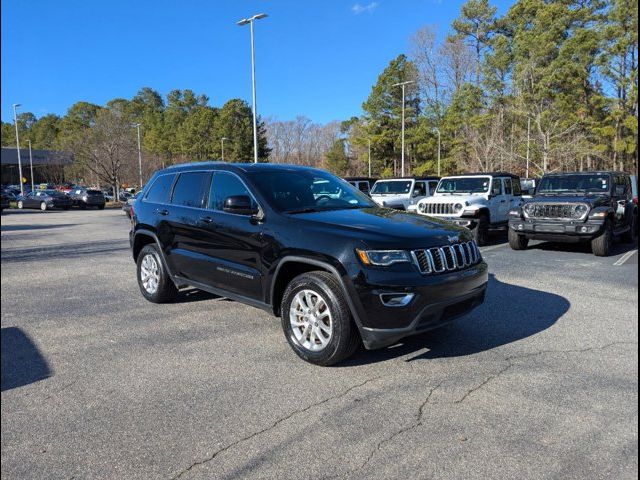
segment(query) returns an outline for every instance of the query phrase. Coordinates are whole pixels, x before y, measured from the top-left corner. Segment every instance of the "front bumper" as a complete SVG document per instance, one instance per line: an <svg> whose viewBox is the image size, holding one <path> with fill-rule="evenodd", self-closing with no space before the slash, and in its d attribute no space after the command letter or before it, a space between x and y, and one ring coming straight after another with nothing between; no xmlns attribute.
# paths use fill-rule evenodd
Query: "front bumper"
<svg viewBox="0 0 640 480"><path fill-rule="evenodd" d="M361 326L360 332L366 349L374 349L390 345L404 337L437 328L469 312L483 303L488 280L488 269L485 261L464 270L445 274L423 276L416 272L401 275L380 271L363 271L354 282ZM410 295L412 299L405 305L389 306L383 301L390 296L399 294Z"/></svg>
<svg viewBox="0 0 640 480"><path fill-rule="evenodd" d="M602 231L604 224L604 220L599 220L589 219L585 221L561 221L532 219L512 218L509 221L509 228L533 240L543 240L563 242L577 242L585 240L589 240L599 235Z"/></svg>

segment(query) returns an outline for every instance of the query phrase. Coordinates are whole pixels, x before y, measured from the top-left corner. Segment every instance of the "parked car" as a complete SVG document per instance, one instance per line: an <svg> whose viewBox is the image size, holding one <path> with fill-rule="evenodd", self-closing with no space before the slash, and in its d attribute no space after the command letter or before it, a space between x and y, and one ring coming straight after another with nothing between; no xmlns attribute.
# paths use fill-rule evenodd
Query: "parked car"
<svg viewBox="0 0 640 480"><path fill-rule="evenodd" d="M633 243L637 238L638 218L638 207L633 200L633 190L630 175L619 172L603 172L590 172L566 173L545 175L540 182L533 199L526 201L523 206L510 212L509 231L509 244L513 250L525 250L530 240L544 240L558 242L590 242L595 256L608 256L614 241L618 236L625 242Z"/></svg>
<svg viewBox="0 0 640 480"><path fill-rule="evenodd" d="M421 199L426 198L432 195L439 181L439 177L422 177L418 178L401 178L378 180L371 190L371 198L380 206L392 208L400 210L409 210L411 206L415 206Z"/></svg>
<svg viewBox="0 0 640 480"><path fill-rule="evenodd" d="M367 177L347 177L343 179L364 193L369 196L371 189L377 180L373 178Z"/></svg>
<svg viewBox="0 0 640 480"><path fill-rule="evenodd" d="M127 202L128 200L129 199L133 197L133 194L129 192L125 191L120 191L119 194L119 198L121 202Z"/></svg>
<svg viewBox="0 0 640 480"><path fill-rule="evenodd" d="M4 210L5 209L10 208L10 197L8 193L3 190L0 193L0 212Z"/></svg>
<svg viewBox="0 0 640 480"><path fill-rule="evenodd" d="M104 209L106 200L101 190L91 189L84 187L76 188L70 191L69 196L72 200L74 206L77 206L82 209L85 209L89 207L95 207L101 210Z"/></svg>
<svg viewBox="0 0 640 480"><path fill-rule="evenodd" d="M44 211L49 209L58 208L66 210L70 209L72 205L72 201L69 196L56 190L46 189L48 190L36 190L25 195L18 197L17 202L18 209L34 208L39 209Z"/></svg>
<svg viewBox="0 0 640 480"><path fill-rule="evenodd" d="M122 209L128 218L132 217L131 213L132 211L133 205L137 198L139 198L141 192L138 192L130 198L127 201L123 206Z"/></svg>
<svg viewBox="0 0 640 480"><path fill-rule="evenodd" d="M510 210L519 206L522 202L522 196L519 177L510 173L500 172L469 174L443 177L440 181L433 196L418 202L417 213L447 220L471 230L477 245L482 246L488 243L490 230L503 229L507 227Z"/></svg>
<svg viewBox="0 0 640 480"><path fill-rule="evenodd" d="M340 179L324 171L307 167L266 164L199 163L178 165L156 172L135 205L130 240L140 291L147 300L157 303L172 301L182 287L191 286L264 309L281 318L285 338L299 357L317 365L330 365L349 357L361 341L370 349L391 345L403 337L438 327L470 311L483 302L488 279L487 267L468 229L378 206L368 197ZM315 197L314 185L327 182L329 189L342 190L337 198Z"/></svg>

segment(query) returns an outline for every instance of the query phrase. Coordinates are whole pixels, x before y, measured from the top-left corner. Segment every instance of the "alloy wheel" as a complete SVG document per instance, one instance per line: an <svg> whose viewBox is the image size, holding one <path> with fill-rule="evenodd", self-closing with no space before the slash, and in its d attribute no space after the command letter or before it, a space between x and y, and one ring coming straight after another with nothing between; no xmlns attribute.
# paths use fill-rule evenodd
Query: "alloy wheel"
<svg viewBox="0 0 640 480"><path fill-rule="evenodd" d="M147 254L142 260L140 268L140 279L143 287L148 294L152 295L157 291L160 279L159 267L155 257L151 254Z"/></svg>
<svg viewBox="0 0 640 480"><path fill-rule="evenodd" d="M332 337L333 331L333 325L332 316L328 305L324 298L318 293L313 290L307 289L298 292L293 299L291 304L289 318L293 334L298 344L309 351L318 352L324 349L329 343Z"/></svg>

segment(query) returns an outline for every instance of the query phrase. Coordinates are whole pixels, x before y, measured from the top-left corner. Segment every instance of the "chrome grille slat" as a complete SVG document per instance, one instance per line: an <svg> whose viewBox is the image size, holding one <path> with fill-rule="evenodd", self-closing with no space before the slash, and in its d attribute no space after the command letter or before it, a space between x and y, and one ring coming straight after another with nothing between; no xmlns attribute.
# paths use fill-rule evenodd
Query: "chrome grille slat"
<svg viewBox="0 0 640 480"><path fill-rule="evenodd" d="M469 242L433 248L415 250L411 252L414 262L422 274L438 274L450 271L460 270L476 264L481 261L481 254L474 240Z"/></svg>
<svg viewBox="0 0 640 480"><path fill-rule="evenodd" d="M536 203L534 204L529 204L525 210L525 215L527 218L538 219L565 220L581 220L586 217L586 213L581 217L579 218L574 215L578 206L587 207L587 213L589 208L588 204L578 203Z"/></svg>

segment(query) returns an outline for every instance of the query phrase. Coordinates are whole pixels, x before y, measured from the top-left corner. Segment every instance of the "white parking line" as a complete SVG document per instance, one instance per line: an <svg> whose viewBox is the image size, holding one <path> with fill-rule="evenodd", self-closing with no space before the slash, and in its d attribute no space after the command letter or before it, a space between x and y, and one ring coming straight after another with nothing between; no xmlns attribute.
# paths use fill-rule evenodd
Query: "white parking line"
<svg viewBox="0 0 640 480"><path fill-rule="evenodd" d="M481 247L480 250L482 253L486 252L500 248L507 246L506 242L505 244L500 244L487 247Z"/></svg>
<svg viewBox="0 0 640 480"><path fill-rule="evenodd" d="M616 266L620 266L627 262L632 256L638 252L638 250L635 250L628 252L625 254L618 260L612 265Z"/></svg>

